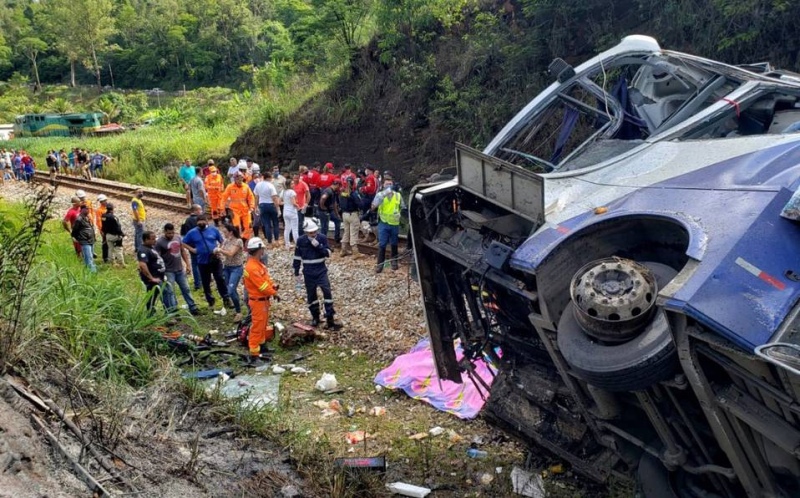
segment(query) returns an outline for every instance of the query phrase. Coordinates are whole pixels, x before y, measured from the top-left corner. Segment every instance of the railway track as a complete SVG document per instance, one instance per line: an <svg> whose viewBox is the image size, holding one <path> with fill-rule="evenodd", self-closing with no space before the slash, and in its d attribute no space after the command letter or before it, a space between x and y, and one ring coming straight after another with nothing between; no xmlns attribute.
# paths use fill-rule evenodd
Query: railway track
<svg viewBox="0 0 800 498"><path fill-rule="evenodd" d="M56 186L72 191L81 190L96 194L104 194L109 197L129 202L137 185L101 179L85 180L87 179L58 174L56 178ZM142 187L146 205L175 212L182 215L187 214L186 199L183 194L157 189ZM372 256L377 255L378 250L377 243L374 239L374 235L367 234L363 237L364 241L358 244L359 251L363 254ZM49 172L37 171L33 180L40 183L51 183ZM330 245L336 250L340 249L333 238L329 237ZM401 237L401 246L405 247L405 237Z"/></svg>

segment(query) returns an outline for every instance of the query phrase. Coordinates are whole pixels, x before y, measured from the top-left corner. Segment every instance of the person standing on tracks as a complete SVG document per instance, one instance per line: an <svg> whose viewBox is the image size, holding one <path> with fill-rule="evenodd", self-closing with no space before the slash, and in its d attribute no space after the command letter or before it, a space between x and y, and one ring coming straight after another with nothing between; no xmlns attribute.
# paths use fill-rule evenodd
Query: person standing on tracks
<svg viewBox="0 0 800 498"><path fill-rule="evenodd" d="M102 178L103 168L105 163L111 159L104 154L100 153L96 148L94 152L91 156L90 161L90 176L97 178Z"/></svg>
<svg viewBox="0 0 800 498"><path fill-rule="evenodd" d="M342 183L338 180L334 180L331 185L323 190L321 194L317 211L317 215L320 221L320 227L321 233L324 237L328 237L329 224L330 220L334 222L334 237L336 242L339 243L341 238L340 230L341 224L341 217L339 211L339 191Z"/></svg>
<svg viewBox="0 0 800 498"><path fill-rule="evenodd" d="M222 176L214 165L213 160L209 160L209 173L205 178L204 185L208 198L208 203L210 207L210 213L215 225L219 224L220 220L224 215L224 206L222 202L222 195L225 189L224 180Z"/></svg>
<svg viewBox="0 0 800 498"><path fill-rule="evenodd" d="M336 331L342 326L334 321L335 311L333 305L333 298L325 259L330 257L332 252L328 244L328 239L319 233L319 228L312 220L307 220L304 229L304 235L300 236L296 244L293 263L294 275L299 285L300 279L299 273L302 266L309 310L312 316L312 326L317 327L320 323L320 303L317 292L318 287L322 292L327 327Z"/></svg>
<svg viewBox="0 0 800 498"><path fill-rule="evenodd" d="M383 190L376 195L372 203L371 209L377 211L379 220L378 227L378 238L379 244L377 260L376 273L381 273L384 268L386 248L388 244L391 248L391 267L393 271L399 269L398 258L398 246L399 228L401 213L406 209L405 204L400 194L394 191L392 181L385 181Z"/></svg>
<svg viewBox="0 0 800 498"><path fill-rule="evenodd" d="M109 263L109 248L106 236L102 229L102 219L107 210L107 198L104 194L100 194L97 198L98 206L94 214L94 223L102 238L102 259L104 263Z"/></svg>
<svg viewBox="0 0 800 498"><path fill-rule="evenodd" d="M121 224L114 212L114 206L110 203L106 203L106 212L102 215L101 226L102 232L108 245L110 256L110 260L113 266L124 266L123 245L123 239L125 235L122 229Z"/></svg>
<svg viewBox="0 0 800 498"><path fill-rule="evenodd" d="M46 163L50 176L51 185L55 186L56 176L59 170L59 161L55 150L48 150L46 158Z"/></svg>
<svg viewBox="0 0 800 498"><path fill-rule="evenodd" d="M222 205L226 208L230 208L233 214L232 220L232 224L238 227L243 238L248 239L252 236L251 213L255 207L255 198L251 190L243 181L243 176L237 173L234 177L234 183L229 185L222 194Z"/></svg>
<svg viewBox="0 0 800 498"><path fill-rule="evenodd" d="M200 205L204 212L209 203L208 195L201 174L201 168L197 167L195 170L195 176L193 176L189 183L189 192L191 201L189 207L194 204Z"/></svg>
<svg viewBox="0 0 800 498"><path fill-rule="evenodd" d="M360 188L360 193L362 197L362 216L369 214L372 203L377 192L377 183L375 175L374 176L375 170L371 165L364 168L365 175L363 179L362 185Z"/></svg>
<svg viewBox="0 0 800 498"><path fill-rule="evenodd" d="M197 226L198 217L203 213L201 206L193 204L190 215L186 218L181 226L180 233L181 237L185 237L188 232ZM190 252L190 259L194 290L200 290L202 286L200 273L197 260L197 255Z"/></svg>
<svg viewBox="0 0 800 498"><path fill-rule="evenodd" d="M187 158L179 169L178 176L183 185L186 195L187 204L190 209L193 202L190 187L190 183L196 175L196 168L191 164L191 160Z"/></svg>
<svg viewBox="0 0 800 498"><path fill-rule="evenodd" d="M243 270L243 278L252 320L249 336L249 347L251 363L255 361L261 354L266 352L266 343L272 340L275 331L269 326L270 304L270 298L277 298L278 285L274 284L262 259L266 246L260 238L254 237L247 242L248 257Z"/></svg>
<svg viewBox="0 0 800 498"><path fill-rule="evenodd" d="M73 241L81 247L81 253L84 263L90 272L96 272L96 267L94 263L94 255L93 248L95 241L95 233L92 219L89 214L89 207L81 203L79 215L72 226L71 233Z"/></svg>
<svg viewBox="0 0 800 498"><path fill-rule="evenodd" d="M227 287L224 280L222 262L218 253L218 247L224 241L220 232L216 227L208 226L208 217L204 214L200 214L197 218L197 226L189 231L182 239L183 246L192 254L196 254L205 298L210 308L214 308L215 300L211 290L211 283L212 277L224 304L220 310L214 311L215 314L226 315L225 305L230 301L227 292Z"/></svg>
<svg viewBox="0 0 800 498"><path fill-rule="evenodd" d="M343 185L339 197L340 204L339 208L342 214L343 226L343 234L341 244L342 249L341 256L354 255L354 260L361 257L358 247L358 239L360 224L360 217L359 213L361 206L361 196L355 187L354 176L343 177Z"/></svg>
<svg viewBox="0 0 800 498"><path fill-rule="evenodd" d="M142 200L144 193L143 189L141 187L137 187L134 192L134 195L131 201L132 216L134 232L134 247L137 253L139 253L140 246L142 245L142 239L144 232L144 225L146 221L146 210Z"/></svg>
<svg viewBox="0 0 800 498"><path fill-rule="evenodd" d="M267 243L274 246L278 244L279 234L279 219L278 221L280 201L271 177L266 177L257 184L253 194L257 197L258 204L258 208L264 232L264 236L267 240Z"/></svg>

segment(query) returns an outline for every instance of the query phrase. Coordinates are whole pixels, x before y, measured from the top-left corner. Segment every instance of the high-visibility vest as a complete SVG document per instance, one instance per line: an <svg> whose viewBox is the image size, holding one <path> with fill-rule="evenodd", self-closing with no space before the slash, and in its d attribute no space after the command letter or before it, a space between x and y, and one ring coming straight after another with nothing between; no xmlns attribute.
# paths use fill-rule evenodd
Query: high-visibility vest
<svg viewBox="0 0 800 498"><path fill-rule="evenodd" d="M228 185L222 196L223 208L225 203L230 202L230 208L235 211L238 210L250 210L254 208L254 197L249 187L245 183L238 187L235 183Z"/></svg>
<svg viewBox="0 0 800 498"><path fill-rule="evenodd" d="M95 213L95 224L98 229L102 229L102 217L107 211L107 207L101 203L100 203Z"/></svg>
<svg viewBox="0 0 800 498"><path fill-rule="evenodd" d="M395 193L390 197L384 197L381 203L378 207L378 213L381 222L391 225L399 225L400 221L401 203L401 198L399 193Z"/></svg>
<svg viewBox="0 0 800 498"><path fill-rule="evenodd" d="M132 199L131 207L133 212L135 210L136 213L138 213L138 218L140 222L144 222L146 219L146 213L144 205L141 199L134 196Z"/></svg>
<svg viewBox="0 0 800 498"><path fill-rule="evenodd" d="M206 177L205 180L205 187L210 197L213 197L221 195L224 189L224 184L222 176L218 174L214 174Z"/></svg>

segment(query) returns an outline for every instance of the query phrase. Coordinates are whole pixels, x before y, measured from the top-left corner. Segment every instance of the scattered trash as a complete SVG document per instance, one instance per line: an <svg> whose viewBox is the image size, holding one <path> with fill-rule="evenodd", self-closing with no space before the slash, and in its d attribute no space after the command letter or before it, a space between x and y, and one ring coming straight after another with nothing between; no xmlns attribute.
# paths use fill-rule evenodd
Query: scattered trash
<svg viewBox="0 0 800 498"><path fill-rule="evenodd" d="M435 437L440 435L444 433L445 429L439 426L437 426L432 428L428 431L431 436Z"/></svg>
<svg viewBox="0 0 800 498"><path fill-rule="evenodd" d="M302 367L295 367L291 369L291 373L296 374L308 374L309 372L308 370Z"/></svg>
<svg viewBox="0 0 800 498"><path fill-rule="evenodd" d="M471 458L485 458L489 455L486 451L480 450L476 448L468 448L466 454Z"/></svg>
<svg viewBox="0 0 800 498"><path fill-rule="evenodd" d="M273 365L272 372L275 374L282 374L286 372L286 369L280 366L276 365L274 367Z"/></svg>
<svg viewBox="0 0 800 498"><path fill-rule="evenodd" d="M490 484L494 480L494 476L488 473L484 473L480 475L479 479L481 483L481 484L485 486Z"/></svg>
<svg viewBox="0 0 800 498"><path fill-rule="evenodd" d="M207 333L214 335L218 334L219 332L219 330L217 329L212 329Z"/></svg>
<svg viewBox="0 0 800 498"><path fill-rule="evenodd" d="M322 409L326 409L329 407L329 403L323 400L317 400L312 403L312 405L318 408Z"/></svg>
<svg viewBox="0 0 800 498"><path fill-rule="evenodd" d="M341 412L342 410L341 402L337 399L334 399L329 402L328 407L328 408L337 412Z"/></svg>
<svg viewBox="0 0 800 498"><path fill-rule="evenodd" d="M322 377L315 383L315 388L320 391L330 391L335 389L338 387L338 383L334 374L323 373Z"/></svg>
<svg viewBox="0 0 800 498"><path fill-rule="evenodd" d="M384 389L382 385L375 385L375 391L378 393L382 392L383 388Z"/></svg>
<svg viewBox="0 0 800 498"><path fill-rule="evenodd" d="M386 414L386 407L376 406L372 408L371 408L369 412L369 415L378 416L385 416Z"/></svg>
<svg viewBox="0 0 800 498"><path fill-rule="evenodd" d="M270 365L269 364L265 364L260 366L259 366L254 369L256 373L257 372L266 372Z"/></svg>
<svg viewBox="0 0 800 498"><path fill-rule="evenodd" d="M410 436L409 435L409 439L414 440L420 440L428 437L429 434L425 432L420 432L422 433L417 433Z"/></svg>
<svg viewBox="0 0 800 498"><path fill-rule="evenodd" d="M496 471L497 474L501 474L503 470L503 467L496 467L495 471Z"/></svg>
<svg viewBox="0 0 800 498"><path fill-rule="evenodd" d="M220 373L224 373L229 377L233 375L233 369L212 369L210 370L206 370L191 372L187 372L182 374L182 378L187 379L192 379L205 380L217 377Z"/></svg>
<svg viewBox="0 0 800 498"><path fill-rule="evenodd" d="M471 443L475 445L479 445L483 444L483 438L480 436L474 436L471 442Z"/></svg>
<svg viewBox="0 0 800 498"><path fill-rule="evenodd" d="M353 431L345 434L345 438L349 444L353 445L361 442L365 440L369 435L363 431Z"/></svg>
<svg viewBox="0 0 800 498"><path fill-rule="evenodd" d="M279 496L282 498L297 498L302 496L302 493L298 489L298 488L292 485L286 485L281 488L281 493Z"/></svg>
<svg viewBox="0 0 800 498"><path fill-rule="evenodd" d="M548 469L550 473L555 475L564 473L564 468L563 464L558 463L560 464L551 465Z"/></svg>
<svg viewBox="0 0 800 498"><path fill-rule="evenodd" d="M286 364L282 365L283 368L287 370L291 370L291 369L295 368L296 365L292 363L288 364Z"/></svg>
<svg viewBox="0 0 800 498"><path fill-rule="evenodd" d="M223 396L231 398L242 398L242 406L256 408L274 404L278 401L278 397L280 384L280 377L273 375L241 375L236 378L236 382L225 382L221 383L220 392Z"/></svg>
<svg viewBox="0 0 800 498"><path fill-rule="evenodd" d="M463 437L457 433L452 429L448 429L448 438L450 442L451 443L455 444L461 442L463 439Z"/></svg>
<svg viewBox="0 0 800 498"><path fill-rule="evenodd" d="M544 484L542 478L538 475L525 471L520 468L515 466L510 475L514 493L531 498L545 498L546 494L544 488Z"/></svg>
<svg viewBox="0 0 800 498"><path fill-rule="evenodd" d="M387 467L386 464L386 458L383 456L377 456L375 457L351 458L336 458L334 461L334 467L351 468L364 469L376 471L385 471Z"/></svg>
<svg viewBox="0 0 800 498"><path fill-rule="evenodd" d="M321 414L322 418L328 418L339 414L339 412L331 409L329 408L325 408L322 412Z"/></svg>
<svg viewBox="0 0 800 498"><path fill-rule="evenodd" d="M400 482L395 482L386 484L387 489L392 492L404 496L419 498L425 498L431 491L431 489L422 487Z"/></svg>

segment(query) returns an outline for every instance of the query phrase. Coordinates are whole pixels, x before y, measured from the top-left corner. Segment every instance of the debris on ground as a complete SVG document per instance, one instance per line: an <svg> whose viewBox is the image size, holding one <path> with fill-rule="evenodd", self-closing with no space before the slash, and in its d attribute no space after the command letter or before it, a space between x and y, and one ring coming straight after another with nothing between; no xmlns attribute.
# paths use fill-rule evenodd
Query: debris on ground
<svg viewBox="0 0 800 498"><path fill-rule="evenodd" d="M382 472L386 471L387 466L386 463L386 458L383 456L378 456L374 457L338 458L334 459L334 467L353 469L364 469Z"/></svg>
<svg viewBox="0 0 800 498"><path fill-rule="evenodd" d="M445 429L439 426L437 426L432 428L428 431L431 436L435 437L440 435L444 433Z"/></svg>
<svg viewBox="0 0 800 498"><path fill-rule="evenodd" d="M531 498L545 498L546 494L542 477L540 475L525 471L516 466L512 470L510 476L514 493L523 496Z"/></svg>
<svg viewBox="0 0 800 498"><path fill-rule="evenodd" d="M345 433L345 438L348 443L352 445L362 442L369 437L372 437L364 431L360 430L358 431L353 431Z"/></svg>
<svg viewBox="0 0 800 498"><path fill-rule="evenodd" d="M425 498L431 491L431 489L400 482L394 482L386 485L387 489L392 492L404 496L418 498Z"/></svg>
<svg viewBox="0 0 800 498"><path fill-rule="evenodd" d="M336 379L335 375L327 373L323 373L322 377L315 383L315 389L323 392L335 390L338 386L338 383Z"/></svg>
<svg viewBox="0 0 800 498"><path fill-rule="evenodd" d="M376 406L372 408L371 408L369 412L369 415L375 416L377 417L386 415L386 408L382 406Z"/></svg>
<svg viewBox="0 0 800 498"><path fill-rule="evenodd" d="M276 404L278 400L280 383L280 377L273 375L241 375L234 379L225 383L220 386L219 391L221 395L230 398L241 398L241 403L243 407L252 408L259 408L270 405Z"/></svg>

